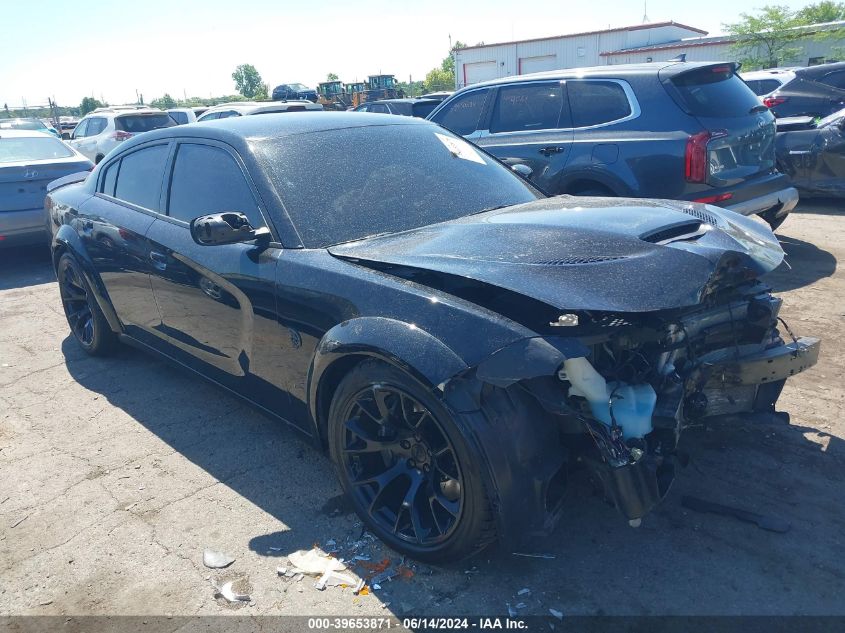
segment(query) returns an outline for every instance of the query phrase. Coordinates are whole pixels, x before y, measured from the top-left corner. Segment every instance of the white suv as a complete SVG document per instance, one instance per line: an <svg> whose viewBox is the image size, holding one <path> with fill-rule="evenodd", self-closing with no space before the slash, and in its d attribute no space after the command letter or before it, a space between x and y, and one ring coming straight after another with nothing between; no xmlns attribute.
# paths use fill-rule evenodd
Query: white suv
<svg viewBox="0 0 845 633"><path fill-rule="evenodd" d="M324 109L321 104L305 100L294 100L278 102L233 102L221 104L208 109L196 121L201 122L225 118L259 114L320 110Z"/></svg>
<svg viewBox="0 0 845 633"><path fill-rule="evenodd" d="M175 126L176 123L167 112L151 108L142 108L131 106L99 108L86 115L74 129L69 144L95 163L99 163L102 158L121 142L138 134L160 128Z"/></svg>

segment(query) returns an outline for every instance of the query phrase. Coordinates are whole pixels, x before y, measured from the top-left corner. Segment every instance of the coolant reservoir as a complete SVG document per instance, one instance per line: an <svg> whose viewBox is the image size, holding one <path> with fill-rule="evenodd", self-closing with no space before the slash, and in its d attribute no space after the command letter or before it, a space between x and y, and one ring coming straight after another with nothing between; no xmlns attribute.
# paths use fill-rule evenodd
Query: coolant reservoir
<svg viewBox="0 0 845 633"><path fill-rule="evenodd" d="M610 427L612 423L609 403L612 395L613 415L618 425L622 427L623 439L640 438L652 431L652 417L656 402L656 393L650 384L607 383L586 358L574 358L563 361L566 376L571 385L569 394L583 397L587 400L594 417Z"/></svg>

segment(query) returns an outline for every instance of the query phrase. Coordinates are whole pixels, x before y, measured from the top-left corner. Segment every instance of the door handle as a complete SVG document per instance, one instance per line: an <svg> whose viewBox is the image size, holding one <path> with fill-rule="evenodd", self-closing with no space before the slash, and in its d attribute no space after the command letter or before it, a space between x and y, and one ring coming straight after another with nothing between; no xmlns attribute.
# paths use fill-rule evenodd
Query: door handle
<svg viewBox="0 0 845 633"><path fill-rule="evenodd" d="M564 148L556 146L550 146L539 149L539 153L545 156L549 156L553 154L562 152Z"/></svg>
<svg viewBox="0 0 845 633"><path fill-rule="evenodd" d="M165 270L166 268L167 259L165 255L157 252L150 252L149 257L154 267L159 270Z"/></svg>

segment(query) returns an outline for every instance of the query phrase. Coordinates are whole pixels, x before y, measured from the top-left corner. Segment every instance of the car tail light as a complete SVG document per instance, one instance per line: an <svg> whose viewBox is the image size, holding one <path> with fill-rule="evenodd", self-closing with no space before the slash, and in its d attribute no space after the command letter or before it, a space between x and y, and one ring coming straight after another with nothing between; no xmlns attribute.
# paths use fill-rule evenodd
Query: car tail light
<svg viewBox="0 0 845 633"><path fill-rule="evenodd" d="M116 130L110 137L116 141L123 141L129 139L134 135L132 133L121 130Z"/></svg>
<svg viewBox="0 0 845 633"><path fill-rule="evenodd" d="M694 199L693 202L703 203L708 204L712 204L725 201L731 199L733 195L731 192L726 193Z"/></svg>
<svg viewBox="0 0 845 633"><path fill-rule="evenodd" d="M783 97L765 97L762 104L769 108L772 108L783 103L787 101L787 98Z"/></svg>
<svg viewBox="0 0 845 633"><path fill-rule="evenodd" d="M718 131L704 131L690 136L687 141L685 155L685 178L688 182L701 183L705 183L708 175L708 144L711 140L728 135L723 129Z"/></svg>

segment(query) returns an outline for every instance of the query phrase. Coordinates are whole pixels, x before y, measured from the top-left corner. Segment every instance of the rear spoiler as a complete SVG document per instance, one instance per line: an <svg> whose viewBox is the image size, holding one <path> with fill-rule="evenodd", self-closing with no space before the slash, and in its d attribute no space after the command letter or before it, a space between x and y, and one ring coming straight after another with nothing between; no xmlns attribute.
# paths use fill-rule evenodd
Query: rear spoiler
<svg viewBox="0 0 845 633"><path fill-rule="evenodd" d="M63 186L84 181L90 175L91 171L83 171L64 176L48 183L47 188L48 193L53 191Z"/></svg>

